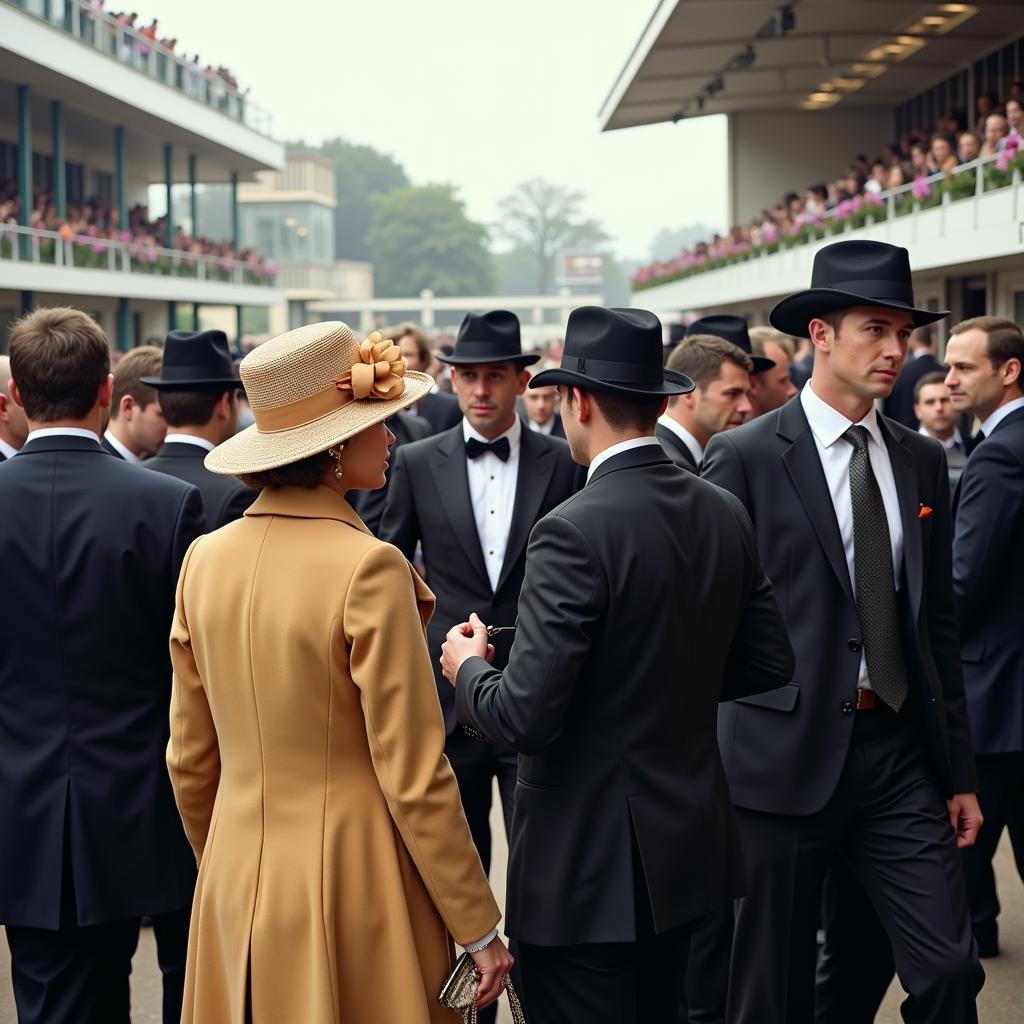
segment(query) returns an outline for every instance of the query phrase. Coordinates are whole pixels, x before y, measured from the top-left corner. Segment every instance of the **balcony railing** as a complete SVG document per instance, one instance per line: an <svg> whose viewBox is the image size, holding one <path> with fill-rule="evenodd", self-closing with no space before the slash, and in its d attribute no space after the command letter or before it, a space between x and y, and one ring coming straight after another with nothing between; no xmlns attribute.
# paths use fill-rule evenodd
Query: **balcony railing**
<svg viewBox="0 0 1024 1024"><path fill-rule="evenodd" d="M267 136L271 135L271 116L251 102L245 93L233 88L219 75L181 57L134 28L119 23L115 17L96 10L94 0L1 0L69 34L83 43L190 97Z"/></svg>
<svg viewBox="0 0 1024 1024"><path fill-rule="evenodd" d="M0 225L0 264L10 261L65 268L78 268L189 279L209 282L269 286L275 283L277 268L272 264L260 265L229 258L194 254L189 252L151 247L132 242L125 242L9 225Z"/></svg>
<svg viewBox="0 0 1024 1024"><path fill-rule="evenodd" d="M660 286L837 235L969 199L978 200L982 195L1020 184L1024 167L1024 149L1006 152L962 164L950 171L917 178L912 183L880 193L867 193L842 202L821 216L796 222L787 233L777 229L766 232L763 226L759 243L726 243L719 253L706 256L687 254L663 263L658 270L643 268L632 278L633 293Z"/></svg>

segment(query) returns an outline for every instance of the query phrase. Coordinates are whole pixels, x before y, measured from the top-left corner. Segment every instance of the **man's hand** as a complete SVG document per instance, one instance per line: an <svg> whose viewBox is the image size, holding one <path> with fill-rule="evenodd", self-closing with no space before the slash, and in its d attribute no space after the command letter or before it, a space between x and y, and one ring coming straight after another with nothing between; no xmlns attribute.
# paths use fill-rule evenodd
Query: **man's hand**
<svg viewBox="0 0 1024 1024"><path fill-rule="evenodd" d="M978 831L983 823L983 818L977 798L974 793L955 794L953 798L947 802L950 820L956 835L957 844L958 848L968 847L975 843Z"/></svg>
<svg viewBox="0 0 1024 1024"><path fill-rule="evenodd" d="M474 611L469 620L454 627L448 632L446 641L442 644L442 654L440 662L444 676L454 687L458 672L464 662L471 657L483 657L489 662L494 658L494 646L488 643L486 627Z"/></svg>

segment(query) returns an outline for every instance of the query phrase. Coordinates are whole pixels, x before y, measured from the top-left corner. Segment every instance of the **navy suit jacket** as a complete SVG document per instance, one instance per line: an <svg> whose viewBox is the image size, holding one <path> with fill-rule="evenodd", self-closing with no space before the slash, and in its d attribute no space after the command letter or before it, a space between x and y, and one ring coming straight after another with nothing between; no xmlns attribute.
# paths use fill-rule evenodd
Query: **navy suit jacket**
<svg viewBox="0 0 1024 1024"><path fill-rule="evenodd" d="M80 926L188 907L195 879L195 863L176 808L165 763L171 678L168 638L179 569L187 547L205 526L200 495L194 487L110 457L98 442L71 435L36 438L0 467L0 561L8 584L0 630L0 923L49 929L60 925L62 877L71 871Z"/></svg>
<svg viewBox="0 0 1024 1024"><path fill-rule="evenodd" d="M1024 752L1024 408L1011 413L972 452L961 477L955 499L954 586L960 617L961 652L970 720L976 753Z"/></svg>

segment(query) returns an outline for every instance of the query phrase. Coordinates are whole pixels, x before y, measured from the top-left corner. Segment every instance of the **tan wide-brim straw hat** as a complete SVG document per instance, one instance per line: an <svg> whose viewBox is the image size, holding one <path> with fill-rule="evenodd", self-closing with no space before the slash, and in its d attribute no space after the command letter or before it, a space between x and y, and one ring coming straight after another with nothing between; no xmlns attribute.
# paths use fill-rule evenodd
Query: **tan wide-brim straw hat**
<svg viewBox="0 0 1024 1024"><path fill-rule="evenodd" d="M435 381L427 374L408 370L398 347L375 332L360 345L348 325L335 321L306 325L274 338L248 353L238 368L256 422L209 452L204 463L211 472L223 475L251 474L281 467L327 450L416 402L429 392Z"/></svg>

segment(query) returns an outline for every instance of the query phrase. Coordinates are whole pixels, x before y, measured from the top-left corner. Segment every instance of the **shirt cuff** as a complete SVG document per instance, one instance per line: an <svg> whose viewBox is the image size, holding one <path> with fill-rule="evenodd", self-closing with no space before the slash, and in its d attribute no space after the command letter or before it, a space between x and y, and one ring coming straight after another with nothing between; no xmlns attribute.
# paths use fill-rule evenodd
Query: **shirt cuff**
<svg viewBox="0 0 1024 1024"><path fill-rule="evenodd" d="M465 945L463 948L467 953L475 953L480 951L492 942L498 936L498 932L495 927L485 936L476 942Z"/></svg>

